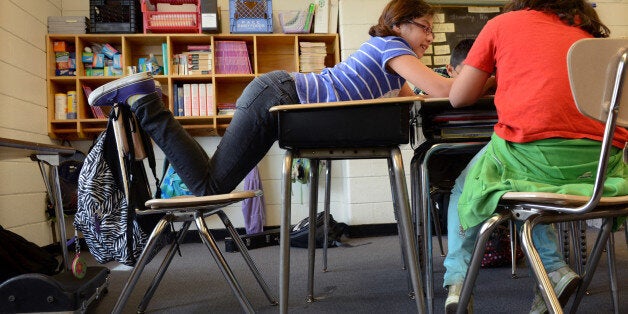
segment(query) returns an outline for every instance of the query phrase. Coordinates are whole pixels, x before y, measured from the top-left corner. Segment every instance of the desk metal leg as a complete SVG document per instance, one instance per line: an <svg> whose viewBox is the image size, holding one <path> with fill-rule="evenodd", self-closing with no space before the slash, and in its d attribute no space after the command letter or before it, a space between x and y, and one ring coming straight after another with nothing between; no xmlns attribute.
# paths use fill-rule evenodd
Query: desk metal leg
<svg viewBox="0 0 628 314"><path fill-rule="evenodd" d="M396 193L392 193L392 197L394 216L397 225L398 233L398 238L401 250L402 269L406 270L406 250L404 238L404 234L401 229L399 217L399 201L397 197ZM393 167L391 159L389 157L388 162L388 166L390 183L391 187L395 187L396 181L395 172L393 171ZM412 278L408 277L408 283L409 295L412 296L414 292L412 286L411 279Z"/></svg>
<svg viewBox="0 0 628 314"><path fill-rule="evenodd" d="M325 161L326 166L325 177L325 185L324 208L324 231L323 254L323 272L327 272L327 260L328 238L329 229L330 207L331 181L331 172L332 162L330 158Z"/></svg>
<svg viewBox="0 0 628 314"><path fill-rule="evenodd" d="M407 250L406 254L407 260L407 265L411 275L417 309L419 313L424 313L425 307L425 303L421 275L419 268L417 250L413 229L406 182L401 153L398 147L390 148L390 161L392 165L392 170L394 174L395 183L393 187L393 192L399 202L399 215L403 237Z"/></svg>
<svg viewBox="0 0 628 314"><path fill-rule="evenodd" d="M315 242L316 234L316 223L318 196L318 182L319 174L318 176L319 160L317 159L310 159L310 189L309 212L309 218L308 249L308 294L306 298L306 302L310 303L315 301L314 294L314 272L315 260L316 240Z"/></svg>
<svg viewBox="0 0 628 314"><path fill-rule="evenodd" d="M293 156L292 151L286 149L283 165L283 201L282 199L283 205L281 214L280 237L280 256L279 279L279 283L280 313L284 314L288 311L289 289L290 267L290 247L289 240L291 217L291 179L290 181Z"/></svg>
<svg viewBox="0 0 628 314"><path fill-rule="evenodd" d="M60 238L60 245L62 252L64 267L65 271L71 271L71 266L67 244L67 240L65 220L62 201L62 193L60 187L58 171L58 156L54 155L50 155L56 158L56 163L52 163L55 161L45 162L40 159L40 156L37 156L36 160L38 163L42 177L46 187L48 194L51 198L51 200L54 204L55 212L57 219L58 231ZM50 173L50 177L47 175L46 166L47 163ZM47 154L41 158L50 157ZM78 243L74 244L78 246Z"/></svg>

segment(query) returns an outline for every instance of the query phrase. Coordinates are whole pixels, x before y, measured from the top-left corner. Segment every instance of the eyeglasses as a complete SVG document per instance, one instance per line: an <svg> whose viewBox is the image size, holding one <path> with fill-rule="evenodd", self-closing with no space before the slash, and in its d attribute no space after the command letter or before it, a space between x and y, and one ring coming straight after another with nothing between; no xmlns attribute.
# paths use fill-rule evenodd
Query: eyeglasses
<svg viewBox="0 0 628 314"><path fill-rule="evenodd" d="M408 20L407 22L416 26L422 29L426 35L433 35L433 31L432 27L427 26L417 22L413 20Z"/></svg>

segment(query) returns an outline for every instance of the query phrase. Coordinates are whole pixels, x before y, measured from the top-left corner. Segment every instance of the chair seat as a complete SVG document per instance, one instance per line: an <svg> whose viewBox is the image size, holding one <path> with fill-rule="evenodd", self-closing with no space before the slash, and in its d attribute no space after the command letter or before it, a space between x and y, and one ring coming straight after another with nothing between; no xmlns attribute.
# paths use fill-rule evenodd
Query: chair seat
<svg viewBox="0 0 628 314"><path fill-rule="evenodd" d="M213 195L196 197L197 196L181 196L165 199L154 199L148 200L145 204L146 208L157 209L181 209L184 207L198 207L218 205L223 205L230 202L237 202L242 200L259 196L260 196L264 193L260 190L251 190L247 191L237 191L226 194Z"/></svg>
<svg viewBox="0 0 628 314"><path fill-rule="evenodd" d="M574 205L576 206L586 204L591 197L586 196L582 196L563 194L544 192L508 192L502 196L502 200L510 203L513 202L530 202L546 204L563 205ZM600 206L607 206L624 204L628 203L628 196L619 196L615 197L602 197L599 203Z"/></svg>

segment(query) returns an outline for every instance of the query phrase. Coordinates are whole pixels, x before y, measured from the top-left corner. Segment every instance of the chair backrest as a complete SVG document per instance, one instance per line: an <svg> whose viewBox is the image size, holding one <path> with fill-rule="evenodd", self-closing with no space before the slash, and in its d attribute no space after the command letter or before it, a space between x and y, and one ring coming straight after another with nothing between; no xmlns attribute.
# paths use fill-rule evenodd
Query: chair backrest
<svg viewBox="0 0 628 314"><path fill-rule="evenodd" d="M576 208L560 208L549 206L548 209L577 213L586 213L596 207L603 193L609 154L616 125L628 126L628 109L623 108L619 105L628 103L628 84L623 84L628 74L626 63L628 55L628 39L583 39L573 44L568 53L567 61L570 83L573 96L579 111L585 115L606 124L592 196L587 203Z"/></svg>
<svg viewBox="0 0 628 314"><path fill-rule="evenodd" d="M617 95L616 104L628 104L628 84L621 84L627 80L628 72L626 68L626 55L628 51L628 38L592 38L580 40L573 44L568 53L567 61L571 88L577 107L584 115L603 122L607 121L609 108L613 94ZM617 124L624 127L628 126L628 105L624 108L620 108L617 120Z"/></svg>
<svg viewBox="0 0 628 314"><path fill-rule="evenodd" d="M127 202L138 209L143 209L144 202L152 198L151 194L151 190L143 160L147 158L154 173L154 157L152 154L152 147L148 147L149 142L145 141L141 130L137 121L134 116L128 108L118 107L114 107L114 118L110 118L112 121L117 149L120 174L123 181L123 186Z"/></svg>

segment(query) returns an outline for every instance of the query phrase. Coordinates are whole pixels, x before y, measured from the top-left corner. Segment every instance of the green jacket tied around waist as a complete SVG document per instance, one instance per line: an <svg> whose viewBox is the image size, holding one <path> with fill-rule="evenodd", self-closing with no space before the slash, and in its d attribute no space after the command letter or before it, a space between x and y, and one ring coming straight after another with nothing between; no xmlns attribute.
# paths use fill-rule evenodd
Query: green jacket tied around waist
<svg viewBox="0 0 628 314"><path fill-rule="evenodd" d="M547 192L591 196L600 152L600 142L586 139L547 139L523 144L508 142L493 134L486 151L469 170L459 202L458 210L461 224L464 229L480 224L493 215L500 198L507 192L518 191ZM622 162L622 151L614 146L611 150L603 196L615 196L628 195L628 174L626 165Z"/></svg>

